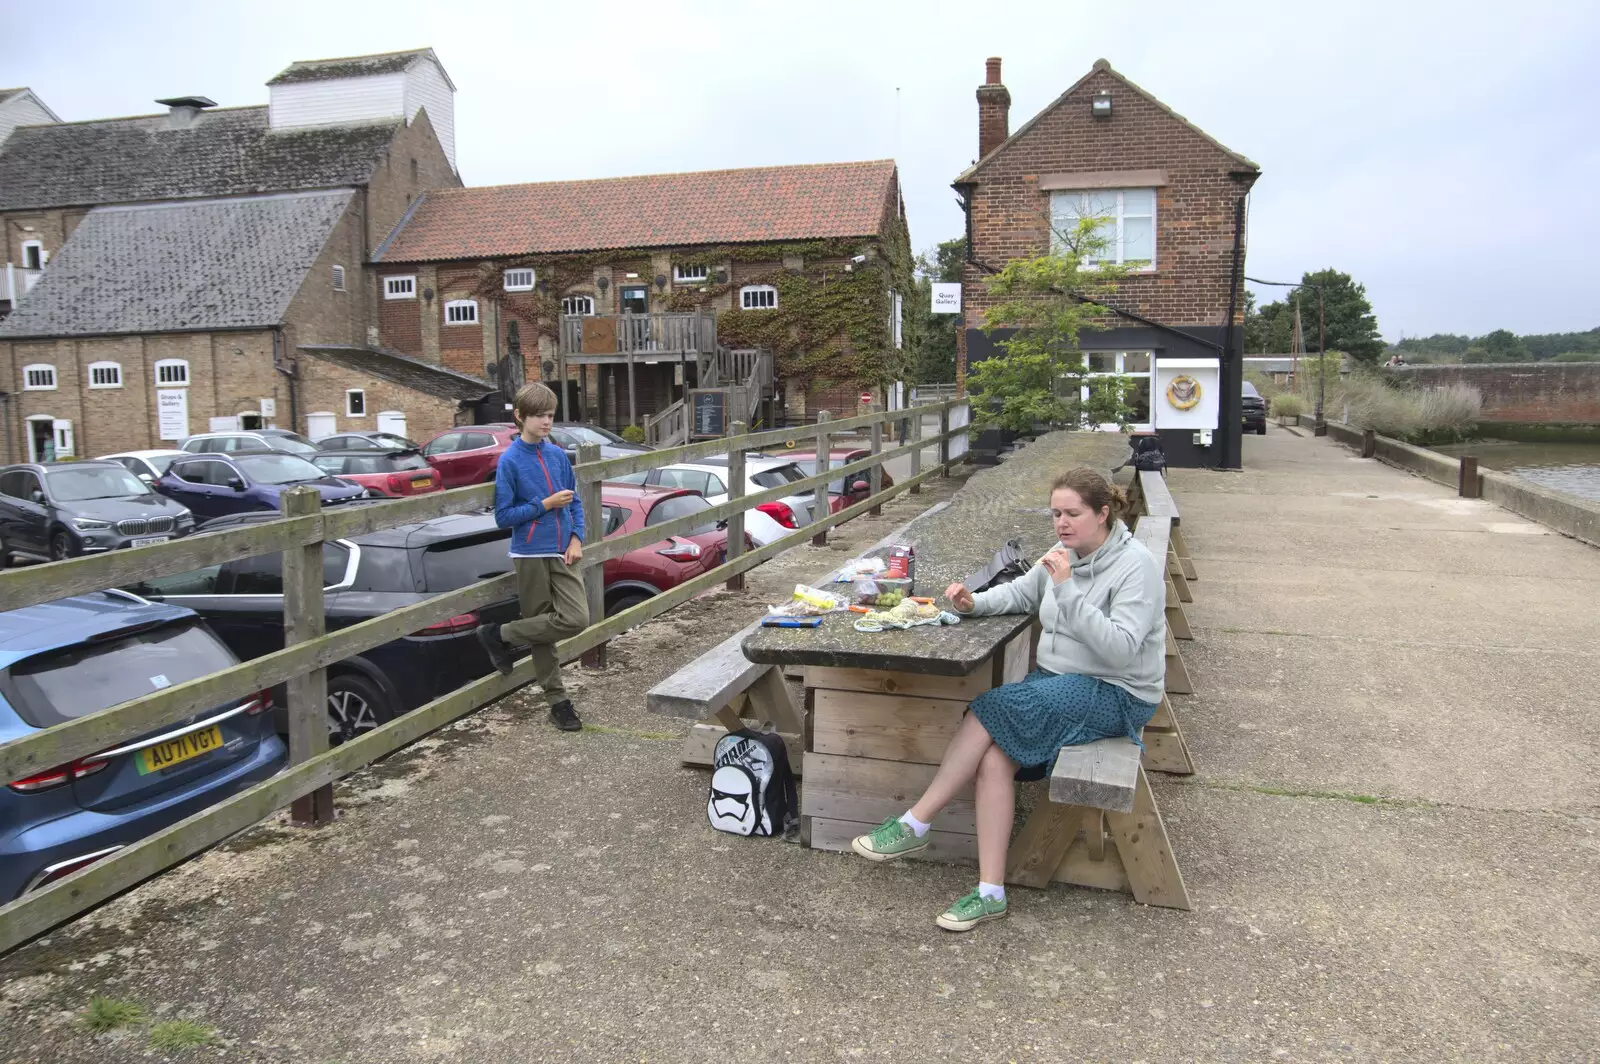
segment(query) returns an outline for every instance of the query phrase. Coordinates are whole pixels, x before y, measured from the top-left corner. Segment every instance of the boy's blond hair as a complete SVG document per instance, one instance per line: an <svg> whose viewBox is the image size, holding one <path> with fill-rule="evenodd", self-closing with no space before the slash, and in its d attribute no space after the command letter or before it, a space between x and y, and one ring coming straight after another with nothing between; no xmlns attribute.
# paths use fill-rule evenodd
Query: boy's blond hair
<svg viewBox="0 0 1600 1064"><path fill-rule="evenodd" d="M518 390L514 398L513 412L515 422L520 428L526 417L535 416L552 415L556 412L557 400L554 392L542 383L534 382L526 384Z"/></svg>

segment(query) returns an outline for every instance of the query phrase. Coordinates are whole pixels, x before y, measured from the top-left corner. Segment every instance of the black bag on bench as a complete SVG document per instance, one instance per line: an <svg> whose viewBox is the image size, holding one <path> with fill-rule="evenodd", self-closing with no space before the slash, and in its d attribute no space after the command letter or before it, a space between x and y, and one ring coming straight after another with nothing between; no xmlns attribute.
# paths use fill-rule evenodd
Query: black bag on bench
<svg viewBox="0 0 1600 1064"><path fill-rule="evenodd" d="M1010 582L1027 574L1032 566L1024 554L1019 540L1012 539L996 552L988 565L983 569L967 578L964 584L970 593L976 593Z"/></svg>
<svg viewBox="0 0 1600 1064"><path fill-rule="evenodd" d="M778 734L743 729L724 735L715 745L707 809L708 820L714 829L732 834L747 836L781 836L798 816L797 791L785 744Z"/></svg>

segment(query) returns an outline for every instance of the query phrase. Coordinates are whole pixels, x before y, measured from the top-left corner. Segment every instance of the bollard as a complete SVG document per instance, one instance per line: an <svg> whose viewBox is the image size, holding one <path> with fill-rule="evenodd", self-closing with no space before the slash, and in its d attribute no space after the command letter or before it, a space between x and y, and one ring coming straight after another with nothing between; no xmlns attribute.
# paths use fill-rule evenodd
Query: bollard
<svg viewBox="0 0 1600 1064"><path fill-rule="evenodd" d="M1460 465L1459 469L1458 490L1459 496L1463 498L1475 499L1481 497L1481 485L1478 467L1478 457L1470 455L1464 455L1459 458Z"/></svg>
<svg viewBox="0 0 1600 1064"><path fill-rule="evenodd" d="M1360 455L1363 458L1372 458L1375 456L1376 444L1376 434L1374 430L1370 429L1363 430Z"/></svg>

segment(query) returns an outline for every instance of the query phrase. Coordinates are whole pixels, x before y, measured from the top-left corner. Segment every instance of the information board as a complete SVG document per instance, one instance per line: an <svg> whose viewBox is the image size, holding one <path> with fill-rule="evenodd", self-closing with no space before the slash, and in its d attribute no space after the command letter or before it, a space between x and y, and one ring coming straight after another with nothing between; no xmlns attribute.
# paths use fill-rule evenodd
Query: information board
<svg viewBox="0 0 1600 1064"><path fill-rule="evenodd" d="M693 436L713 437L724 435L727 430L727 391L718 389L692 390L690 394L691 414L690 431Z"/></svg>

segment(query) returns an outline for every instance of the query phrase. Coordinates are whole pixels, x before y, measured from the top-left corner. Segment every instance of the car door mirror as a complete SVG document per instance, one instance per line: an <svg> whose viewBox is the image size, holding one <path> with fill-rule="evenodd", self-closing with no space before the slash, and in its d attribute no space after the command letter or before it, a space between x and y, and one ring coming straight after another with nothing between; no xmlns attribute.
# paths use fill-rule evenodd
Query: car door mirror
<svg viewBox="0 0 1600 1064"><path fill-rule="evenodd" d="M855 493L866 492L870 490L870 482L869 478L862 476L852 480L848 489L849 493Z"/></svg>
<svg viewBox="0 0 1600 1064"><path fill-rule="evenodd" d="M151 473L141 473L137 475L138 479L147 485L153 485L156 479Z"/></svg>
<svg viewBox="0 0 1600 1064"><path fill-rule="evenodd" d="M236 477L232 477L227 480L227 486L236 492L243 492L246 488L244 481L240 478Z"/></svg>
<svg viewBox="0 0 1600 1064"><path fill-rule="evenodd" d="M33 489L29 494L30 501L41 505L46 502L46 498L41 489Z"/></svg>

